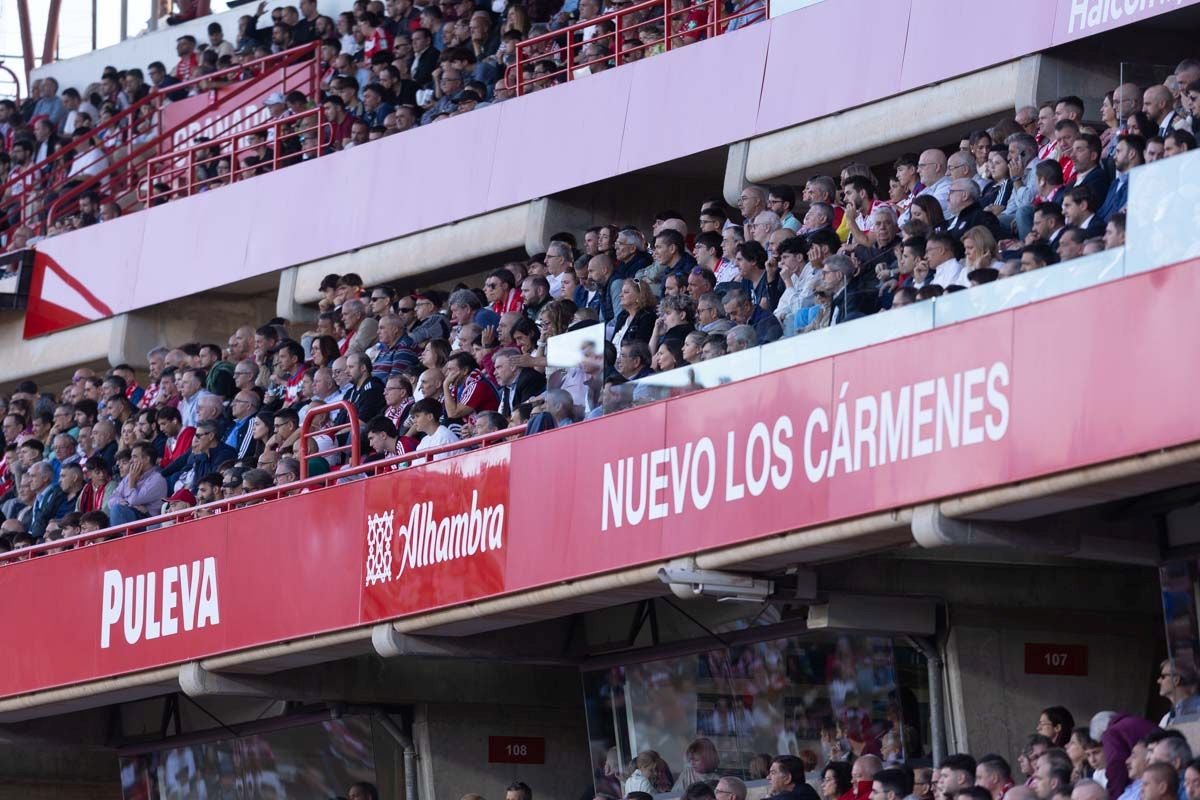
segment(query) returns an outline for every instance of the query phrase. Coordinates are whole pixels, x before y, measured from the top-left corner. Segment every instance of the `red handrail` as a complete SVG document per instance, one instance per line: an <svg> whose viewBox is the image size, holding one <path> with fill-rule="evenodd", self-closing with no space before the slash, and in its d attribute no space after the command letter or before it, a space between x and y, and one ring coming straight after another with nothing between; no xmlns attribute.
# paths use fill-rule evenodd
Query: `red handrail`
<svg viewBox="0 0 1200 800"><path fill-rule="evenodd" d="M564 28L519 42L516 47L515 64L506 70L505 84L514 88L518 96L523 95L532 85L561 78L567 81L574 80L577 70L597 64L612 62L616 67L628 60L628 52L643 52L660 45L668 51L684 44L683 39L696 31L708 39L727 32L731 21L744 18L753 23L769 17L769 0L748 3L747 7L728 15L724 14L724 0L702 0L678 10L671 9L672 0L645 0L632 6L578 22ZM622 51L623 37L655 23L665 25L662 36L650 42L645 42L627 51ZM706 19L704 25L690 30L672 31L671 23L676 17L694 14L699 10L705 11ZM551 60L564 65L555 71L529 79L524 77L524 68L540 60ZM593 43L610 43L610 53L601 57L581 60L576 50ZM582 34L586 29L609 23L613 24L614 30L583 41ZM628 22L628 17L639 17L645 12L657 12L646 18ZM532 52L548 45L545 53Z"/></svg>
<svg viewBox="0 0 1200 800"><path fill-rule="evenodd" d="M353 404L343 399L331 403L319 405L308 409L301 425L300 434L297 444L300 452L299 462L299 480L308 479L308 452L306 444L313 436L311 425L313 417L322 412L341 411L346 414L347 422L321 428L317 433L330 435L345 430L349 431L349 444L338 446L321 451L316 455L348 451L351 467L358 467L361 455L359 421L357 411Z"/></svg>
<svg viewBox="0 0 1200 800"><path fill-rule="evenodd" d="M150 204L159 199L191 195L212 181L197 181L195 177L196 167L226 158L230 159L230 183L253 174L258 169L268 165L272 172L283 166L287 166L295 159L300 161L321 156L320 134L324 121L323 108L319 105L305 111L267 122L249 129L158 156L148 161L145 201ZM243 167L238 156L248 148L243 142L249 135L273 131L274 135L270 165L259 164ZM281 143L292 138L302 139L300 149L281 156ZM312 119L314 124L285 131L280 129L293 127L304 119ZM197 158L197 153L215 148L218 154ZM169 181L166 191L159 191L156 187L164 179ZM312 144L303 143L305 135L313 132Z"/></svg>
<svg viewBox="0 0 1200 800"><path fill-rule="evenodd" d="M525 433L527 426L521 425L417 452L408 453L346 468L222 500L183 510L163 514L64 539L41 543L0 554L0 567L43 554L47 551L73 548L127 535L148 533L147 528L167 523L184 522L194 519L197 511L204 510L206 516L221 513L235 513L239 507L278 499L298 493L327 487L348 478L359 476L370 477L399 468L419 459L424 463L432 457L440 454L486 446L495 442L520 436Z"/></svg>
<svg viewBox="0 0 1200 800"><path fill-rule="evenodd" d="M21 100L20 91L21 89L20 82L16 73L10 68L5 65L3 61L0 61L0 72L7 73L10 77L14 86L14 96L12 98L19 108Z"/></svg>
<svg viewBox="0 0 1200 800"><path fill-rule="evenodd" d="M46 211L45 222L47 227L52 223L56 212L86 192L128 170L123 186L114 186L114 197L137 186L139 168L145 163L144 157L165 142L169 144L177 131L184 130L209 112L209 106L201 109L169 130L162 130L162 109L168 104L167 96L206 83L248 75L238 82L236 89L219 99L224 102L243 94L279 70L300 64L310 68L310 85L319 86L319 60L316 56L319 43L314 42L186 81L150 93L101 124L63 144L48 158L14 174L8 181L0 185L0 197L18 183L33 184L37 187L23 191L18 201L20 213L17 224L28 224L30 215L36 215L45 195L65 182L72 159L94 150L86 143L93 137L104 139L128 134L130 142L129 153L95 176L76 176L79 185L57 197ZM147 141L134 145L134 139L148 131L158 131ZM10 235L11 228L2 234Z"/></svg>

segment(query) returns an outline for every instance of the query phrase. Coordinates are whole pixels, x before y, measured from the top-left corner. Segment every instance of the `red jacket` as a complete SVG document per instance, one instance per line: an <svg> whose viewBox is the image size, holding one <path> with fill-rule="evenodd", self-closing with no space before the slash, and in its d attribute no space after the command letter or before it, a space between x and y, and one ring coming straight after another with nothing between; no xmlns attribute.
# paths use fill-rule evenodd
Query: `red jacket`
<svg viewBox="0 0 1200 800"><path fill-rule="evenodd" d="M170 447L169 442L169 438L164 445L164 451L160 462L160 466L164 467L168 466L179 457L185 457L190 452L190 448L195 432L195 427L187 427L182 429L176 438L174 448Z"/></svg>

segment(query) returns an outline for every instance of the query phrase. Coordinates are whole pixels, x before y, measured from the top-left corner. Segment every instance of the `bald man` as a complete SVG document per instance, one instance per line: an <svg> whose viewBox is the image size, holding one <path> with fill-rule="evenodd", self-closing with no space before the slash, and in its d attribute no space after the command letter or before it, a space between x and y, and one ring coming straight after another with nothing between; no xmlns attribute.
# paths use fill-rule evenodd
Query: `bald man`
<svg viewBox="0 0 1200 800"><path fill-rule="evenodd" d="M742 190L737 203L738 207L742 214L745 226L744 235L747 240L752 239L750 227L756 216L767 208L768 194L766 190L759 186L753 185L748 185Z"/></svg>
<svg viewBox="0 0 1200 800"><path fill-rule="evenodd" d="M1123 127L1129 116L1140 110L1142 106L1142 92L1139 86L1133 83L1124 83L1115 88L1113 95L1113 104L1118 116L1118 125Z"/></svg>
<svg viewBox="0 0 1200 800"><path fill-rule="evenodd" d="M924 188L917 196L928 195L934 197L942 207L944 214L949 217L948 206L951 183L951 179L947 173L947 157L940 149L930 149L920 153L917 169L920 181ZM911 216L911 204L898 221L901 226L908 222Z"/></svg>
<svg viewBox="0 0 1200 800"><path fill-rule="evenodd" d="M239 459L245 457L253 445L253 429L252 420L259 410L261 403L260 398L256 391L244 390L238 392L230 403L230 410L234 423L225 439L225 443L237 450Z"/></svg>
<svg viewBox="0 0 1200 800"><path fill-rule="evenodd" d="M607 254L599 254L589 260L587 270L587 307L595 309L599 315L599 319L605 323L607 337L611 338L612 324L620 310L620 296L623 280L614 277L615 263Z"/></svg>
<svg viewBox="0 0 1200 800"><path fill-rule="evenodd" d="M1162 85L1156 85L1148 88L1144 94L1142 110L1158 128L1157 134L1164 137L1172 130L1177 114L1174 105L1174 99L1169 89Z"/></svg>
<svg viewBox="0 0 1200 800"><path fill-rule="evenodd" d="M875 775L883 768L882 760L877 756L868 754L861 756L854 761L851 770L851 776L853 784L858 784L861 782L869 783L874 780Z"/></svg>

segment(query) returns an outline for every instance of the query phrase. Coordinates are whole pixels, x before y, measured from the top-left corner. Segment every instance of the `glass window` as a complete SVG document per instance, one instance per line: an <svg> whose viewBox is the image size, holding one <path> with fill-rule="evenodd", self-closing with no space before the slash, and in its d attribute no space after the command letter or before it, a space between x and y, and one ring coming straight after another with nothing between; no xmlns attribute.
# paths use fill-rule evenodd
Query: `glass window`
<svg viewBox="0 0 1200 800"><path fill-rule="evenodd" d="M362 781L376 783L371 720L364 716L348 716L340 719L293 727L275 731L165 749L120 759L123 796L128 800L150 798L204 798L247 797L268 798L345 796L352 784Z"/></svg>
<svg viewBox="0 0 1200 800"><path fill-rule="evenodd" d="M777 639L584 673L584 687L590 739L607 748L607 759L596 775L596 792L619 797L636 790L672 795L681 794L689 784L731 774L749 782L763 781L774 754L794 754L804 759L814 786L819 785L819 770L830 759L845 759L849 753L874 753L891 762L920 757L924 751L919 698L910 685L903 689L898 678L898 649L889 638L845 635ZM923 659L906 648L901 658L907 678L923 682Z"/></svg>

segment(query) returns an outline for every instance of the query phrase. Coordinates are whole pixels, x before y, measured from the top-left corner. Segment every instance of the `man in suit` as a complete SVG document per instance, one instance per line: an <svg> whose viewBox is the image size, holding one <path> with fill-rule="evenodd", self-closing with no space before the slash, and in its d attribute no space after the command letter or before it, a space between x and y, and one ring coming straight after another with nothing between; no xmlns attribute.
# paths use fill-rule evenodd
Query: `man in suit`
<svg viewBox="0 0 1200 800"><path fill-rule="evenodd" d="M1071 153L1076 172L1072 187L1087 187L1098 204L1107 194L1109 186L1109 178L1107 172L1099 164L1102 148L1101 140L1094 134L1082 133L1073 141Z"/></svg>
<svg viewBox="0 0 1200 800"><path fill-rule="evenodd" d="M518 366L518 362L522 355L519 350L512 348L504 348L497 351L493 357L493 362L499 400L499 412L507 418L517 406L540 394L545 390L546 382L543 374L531 368Z"/></svg>
<svg viewBox="0 0 1200 800"><path fill-rule="evenodd" d="M1126 134L1119 137L1114 156L1116 175L1110 187L1106 197L1097 214L1105 222L1118 212L1125 208L1127 203L1129 174L1131 169L1144 163L1145 138L1135 134Z"/></svg>
<svg viewBox="0 0 1200 800"><path fill-rule="evenodd" d="M426 88L432 83L433 73L438 64L440 53L433 45L433 39L430 30L426 28L419 28L411 34L413 57L411 69L411 76L413 81L422 88Z"/></svg>
<svg viewBox="0 0 1200 800"><path fill-rule="evenodd" d="M997 240L1004 238L997 218L980 205L981 192L977 183L969 178L959 178L952 181L948 204L953 215L949 223L947 233L960 240L967 230L977 226L985 226Z"/></svg>
<svg viewBox="0 0 1200 800"><path fill-rule="evenodd" d="M1095 197L1087 186L1078 186L1071 189L1064 197L1062 207L1063 214L1069 224L1079 228L1084 231L1085 239L1104 236L1105 223L1093 209L1097 204Z"/></svg>

